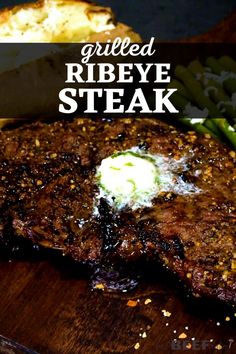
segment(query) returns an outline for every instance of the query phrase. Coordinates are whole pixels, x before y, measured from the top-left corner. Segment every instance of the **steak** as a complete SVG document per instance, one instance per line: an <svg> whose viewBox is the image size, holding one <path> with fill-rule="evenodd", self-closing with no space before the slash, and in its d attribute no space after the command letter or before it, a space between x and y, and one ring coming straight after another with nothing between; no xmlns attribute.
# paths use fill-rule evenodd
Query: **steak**
<svg viewBox="0 0 236 354"><path fill-rule="evenodd" d="M60 121L49 124L43 123L36 123L0 133L1 184L0 189L0 230L2 242L7 243L12 236L29 239L32 243L56 249L80 262L99 264L105 260L115 264L122 262L128 265L138 261L157 261L174 273L187 284L194 294L212 297L231 303L236 303L236 213L235 205L236 179L236 167L235 153L207 135L198 135L193 132L180 132L173 127L154 119L98 119L92 120L79 118L72 121ZM134 210L127 208L116 210L103 198L98 199L98 187L96 179L96 170L103 159L119 151L124 151L135 147L149 154L159 154L177 161L184 157L187 162L187 168L177 172L183 182L192 183L199 189L200 193L179 194L169 191L159 193L154 199L151 207L145 207ZM95 213L95 203L99 211Z"/></svg>

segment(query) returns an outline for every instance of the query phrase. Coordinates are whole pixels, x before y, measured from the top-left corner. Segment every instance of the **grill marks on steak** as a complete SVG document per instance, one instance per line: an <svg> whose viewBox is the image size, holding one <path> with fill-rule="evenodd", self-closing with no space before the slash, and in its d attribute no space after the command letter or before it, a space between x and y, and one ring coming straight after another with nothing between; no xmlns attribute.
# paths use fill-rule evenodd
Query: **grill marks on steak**
<svg viewBox="0 0 236 354"><path fill-rule="evenodd" d="M236 303L236 243L235 239L236 223L235 200L236 185L235 174L235 161L227 148L219 144L207 136L197 136L191 132L184 134L158 121L149 119L92 120L77 119L71 122L59 121L48 125L37 123L15 130L0 133L1 174L0 197L2 238L8 239L9 222L17 235L27 238L38 244L58 249L81 262L99 262L104 259L114 262L132 262L140 259L149 260L158 260L187 283L196 294L203 294ZM118 213L110 208L104 200L100 200L98 207L100 215L94 216L94 201L98 190L94 179L96 168L102 160L115 152L128 149L137 145L148 153L161 154L178 159L187 155L188 170L179 172L183 180L193 183L201 189L201 193L189 195L176 195L170 192L162 193L154 200L152 208L146 208L135 211L127 210Z"/></svg>

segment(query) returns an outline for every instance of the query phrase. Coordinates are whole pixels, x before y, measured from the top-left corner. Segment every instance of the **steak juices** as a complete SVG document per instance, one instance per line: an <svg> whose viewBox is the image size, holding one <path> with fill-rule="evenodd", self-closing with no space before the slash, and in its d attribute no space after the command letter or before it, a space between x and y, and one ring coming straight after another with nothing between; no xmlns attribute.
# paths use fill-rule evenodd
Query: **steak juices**
<svg viewBox="0 0 236 354"><path fill-rule="evenodd" d="M157 260L180 278L197 294L210 296L232 303L236 303L235 292L236 277L235 268L235 192L236 188L234 175L235 157L230 150L208 136L198 136L193 132L185 133L177 132L174 128L154 119L99 119L95 120L76 119L72 121L61 121L49 124L35 123L25 127L0 133L1 173L1 238L4 243L12 236L29 239L34 243L59 250L80 262L100 264L105 258L114 264L122 262L128 265L140 259L144 261ZM172 188L158 189L156 195L151 198L149 206L131 207L127 204L121 208L116 207L101 188L98 174L103 163L117 152L134 151L141 157L162 157L157 162L157 168L171 176ZM116 196L114 190L107 184L109 194ZM145 170L139 170L140 175L145 179ZM136 180L136 188L142 188ZM161 161L169 161L161 165ZM117 168L116 160L113 167Z"/></svg>

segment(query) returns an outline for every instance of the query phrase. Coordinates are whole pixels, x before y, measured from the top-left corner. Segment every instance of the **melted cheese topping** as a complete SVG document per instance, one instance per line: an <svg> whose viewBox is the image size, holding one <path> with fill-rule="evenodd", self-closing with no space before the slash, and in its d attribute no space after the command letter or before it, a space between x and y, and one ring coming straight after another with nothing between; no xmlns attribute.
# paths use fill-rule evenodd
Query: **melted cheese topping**
<svg viewBox="0 0 236 354"><path fill-rule="evenodd" d="M27 6L14 10L9 10L10 13L6 14L6 20L0 23L0 42L42 42L46 43L57 42L85 42L91 34L97 33L115 28L110 10L106 8L101 8L85 2L76 1L50 0L44 0L43 5L39 6Z"/></svg>
<svg viewBox="0 0 236 354"><path fill-rule="evenodd" d="M98 199L105 197L109 204L117 209L128 207L134 210L143 207L151 207L153 199L161 192L173 192L177 194L187 194L199 192L198 188L192 184L184 182L177 172L186 170L186 165L184 159L177 161L161 155L153 155L144 153L136 148L115 154L103 160L97 170L97 179L99 187L99 192Z"/></svg>

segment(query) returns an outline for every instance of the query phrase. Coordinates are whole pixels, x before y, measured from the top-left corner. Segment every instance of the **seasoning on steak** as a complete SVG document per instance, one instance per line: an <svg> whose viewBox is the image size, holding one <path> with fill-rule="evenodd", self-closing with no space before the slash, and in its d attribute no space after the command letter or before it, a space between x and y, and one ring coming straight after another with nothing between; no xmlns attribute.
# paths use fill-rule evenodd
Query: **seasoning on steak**
<svg viewBox="0 0 236 354"><path fill-rule="evenodd" d="M100 262L105 259L114 262L131 262L141 259L145 261L157 260L187 283L195 294L205 295L236 304L236 217L235 200L236 184L235 153L206 135L198 136L193 132L183 133L155 119L130 119L98 120L76 119L72 122L62 121L49 124L36 123L13 130L0 133L1 182L0 189L0 202L1 212L0 230L3 241L7 242L11 232L18 236L30 239L34 243L57 249L80 262ZM113 210L103 198L98 203L98 213L94 213L94 205L98 191L95 175L96 169L103 159L118 151L123 151L137 146L150 154L160 154L179 160L182 156L187 159L188 169L179 173L182 179L197 186L201 192L189 194L160 193L153 201L153 206L149 208Z"/></svg>

